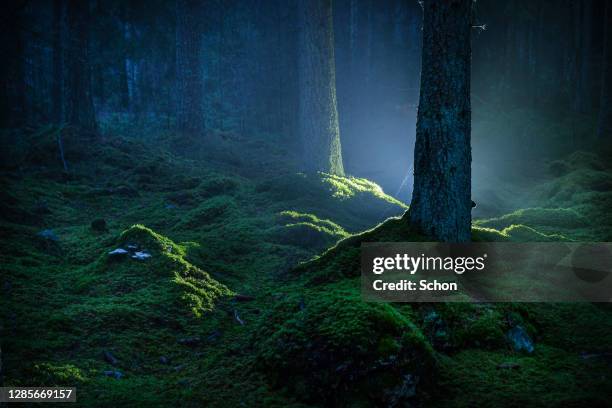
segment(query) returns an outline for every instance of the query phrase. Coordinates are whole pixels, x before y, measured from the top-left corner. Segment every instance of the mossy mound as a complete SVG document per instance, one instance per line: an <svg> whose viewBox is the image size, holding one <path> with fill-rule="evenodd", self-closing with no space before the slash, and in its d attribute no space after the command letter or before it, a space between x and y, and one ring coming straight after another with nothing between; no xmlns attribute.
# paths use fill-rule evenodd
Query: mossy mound
<svg viewBox="0 0 612 408"><path fill-rule="evenodd" d="M588 170L603 171L610 168L610 164L605 161L602 157L592 152L580 151L576 151L571 154L562 160L557 160L551 161L548 165L549 170L552 175L556 177L563 176L573 171L580 170Z"/></svg>
<svg viewBox="0 0 612 408"><path fill-rule="evenodd" d="M332 219L348 231L355 232L362 230L391 216L401 215L407 208L405 204L384 193L380 186L370 181L353 177L344 177L331 175L324 173L310 174L294 173L271 178L258 184L255 189L268 202L282 202L284 206L279 211L289 210L304 213L313 214L322 219ZM344 208L342 212L336 211L340 207Z"/></svg>
<svg viewBox="0 0 612 408"><path fill-rule="evenodd" d="M192 209L184 216L182 221L177 224L176 229L197 229L208 225L221 223L236 214L238 205L231 196L220 195L211 198L202 202L196 207Z"/></svg>
<svg viewBox="0 0 612 408"><path fill-rule="evenodd" d="M538 229L551 230L583 228L590 224L586 218L573 209L557 208L530 208L526 209L521 209L497 218L476 221L475 225L503 230L513 225L521 225Z"/></svg>
<svg viewBox="0 0 612 408"><path fill-rule="evenodd" d="M306 276L311 283L319 283L333 281L346 277L355 277L360 275L361 244L365 242L427 242L428 238L415 232L410 226L407 220L405 216L404 218L391 218L374 228L359 234L352 235L340 241L336 245L310 261L299 265L293 269L293 274L299 276ZM556 234L545 234L524 225L511 225L501 230L475 225L472 229L472 238L473 242L525 241L541 242L567 240L564 236Z"/></svg>
<svg viewBox="0 0 612 408"><path fill-rule="evenodd" d="M142 225L134 225L122 233L116 241L116 247L107 247L99 260L78 270L78 280L72 282L72 294L82 297L80 302L70 303L50 315L49 320L61 330L66 330L73 325L82 333L92 334L103 328L109 338L125 335L132 342L148 336L149 332L164 328L180 332L188 329L193 319L213 311L218 302L231 295L232 291L186 260L184 247ZM120 248L129 252L121 254L113 254L109 251Z"/></svg>
<svg viewBox="0 0 612 408"><path fill-rule="evenodd" d="M306 291L302 297L292 296L277 304L264 319L257 338L259 368L265 372L273 385L285 389L300 400L317 405L334 406L402 406L423 395L435 373L435 361L431 348L422 334L408 319L388 304L364 303L351 282L321 288L316 291Z"/></svg>
<svg viewBox="0 0 612 408"><path fill-rule="evenodd" d="M209 274L185 260L185 247L176 244L167 238L142 225L134 225L122 233L118 241L120 247L131 247L138 252L152 256L142 260L133 259L129 255L117 260L111 255L106 255L107 259L102 269L113 276L110 289L115 289L121 291L123 295L133 294L135 302L141 295L145 295L137 302L148 302L146 294L155 292L155 301L166 307L175 306L179 302L183 304L197 317L212 310L217 300L232 293L226 286L211 278ZM139 283L134 278L144 280ZM160 303L161 298L166 299Z"/></svg>
<svg viewBox="0 0 612 408"><path fill-rule="evenodd" d="M329 220L321 219L312 214L306 214L293 211L281 211L277 217L277 223L280 225L271 229L268 233L272 238L273 242L298 246L307 248L322 249L331 245L343 238L349 235L341 226Z"/></svg>

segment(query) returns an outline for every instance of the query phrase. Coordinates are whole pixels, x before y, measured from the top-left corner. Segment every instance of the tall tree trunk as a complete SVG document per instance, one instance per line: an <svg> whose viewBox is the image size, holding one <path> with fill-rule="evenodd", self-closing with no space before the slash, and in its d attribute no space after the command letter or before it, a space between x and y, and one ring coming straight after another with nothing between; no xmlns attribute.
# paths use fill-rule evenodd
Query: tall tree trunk
<svg viewBox="0 0 612 408"><path fill-rule="evenodd" d="M176 5L177 20L176 37L177 100L177 128L182 132L192 135L204 132L204 117L203 96L204 84L201 64L202 32L200 24L201 18L200 0L177 0Z"/></svg>
<svg viewBox="0 0 612 408"><path fill-rule="evenodd" d="M3 56L3 60L0 64L0 73L2 77L2 87L0 91L0 121L3 126L18 126L27 121L25 66L23 27L23 10L28 2L24 0L19 2L15 1L1 2L0 9L4 20L0 26L0 32L2 39L0 46L0 51Z"/></svg>
<svg viewBox="0 0 612 408"><path fill-rule="evenodd" d="M89 46L89 1L79 0L67 0L67 23L68 27L67 50L67 87L66 110L68 123L81 129L96 134L97 126L91 88L91 66L89 58L90 53Z"/></svg>
<svg viewBox="0 0 612 408"><path fill-rule="evenodd" d="M411 224L419 231L434 239L446 242L466 242L471 240L471 148L470 143L471 121L470 93L472 0L424 0L423 5L424 11L421 83L414 157L414 188L409 214Z"/></svg>
<svg viewBox="0 0 612 408"><path fill-rule="evenodd" d="M575 95L574 106L576 111L583 113L589 112L592 107L591 92L591 85L590 81L591 75L592 41L592 0L582 0L578 6L580 11L578 23L576 29L578 38L577 47L577 74L575 86Z"/></svg>
<svg viewBox="0 0 612 408"><path fill-rule="evenodd" d="M131 40L130 17L130 7L131 3L126 1L123 4L121 12L122 16L120 23L123 35L123 52L121 56L121 60L119 62L119 88L121 109L125 112L130 112L130 102L129 81L128 74L130 63Z"/></svg>
<svg viewBox="0 0 612 408"><path fill-rule="evenodd" d="M51 94L52 120L57 123L63 122L63 81L64 77L63 58L62 30L63 10L63 0L54 0L53 7L53 33L52 46L53 50L52 71L52 85Z"/></svg>
<svg viewBox="0 0 612 408"><path fill-rule="evenodd" d="M604 52L602 70L602 75L601 98L599 111L598 130L598 136L601 140L605 137L609 140L612 135L612 1L608 0L605 6L604 33Z"/></svg>
<svg viewBox="0 0 612 408"><path fill-rule="evenodd" d="M298 130L303 149L303 168L307 171L321 171L339 175L344 175L340 139L336 95L333 28L331 0L299 0L298 11L300 20L298 73L299 77L299 91Z"/></svg>

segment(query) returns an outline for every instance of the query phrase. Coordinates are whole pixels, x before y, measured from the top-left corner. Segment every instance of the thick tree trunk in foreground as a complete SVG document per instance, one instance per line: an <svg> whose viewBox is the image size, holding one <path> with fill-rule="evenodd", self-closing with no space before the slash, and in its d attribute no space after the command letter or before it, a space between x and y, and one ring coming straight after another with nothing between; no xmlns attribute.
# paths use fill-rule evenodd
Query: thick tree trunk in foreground
<svg viewBox="0 0 612 408"><path fill-rule="evenodd" d="M410 211L410 223L421 232L434 239L446 242L466 242L471 240L471 148L470 143L471 121L470 91L471 51L470 31L471 27L472 0L424 0L422 69L414 161L414 187Z"/></svg>
<svg viewBox="0 0 612 408"><path fill-rule="evenodd" d="M91 66L89 58L89 31L90 27L89 14L89 1L79 0L67 0L67 50L66 57L67 69L66 86L67 90L66 105L66 118L68 123L86 131L97 133L97 125L94 108L91 86Z"/></svg>
<svg viewBox="0 0 612 408"><path fill-rule="evenodd" d="M331 0L299 0L299 9L300 26L298 51L299 93L298 130L303 149L303 168L307 171L321 171L339 175L344 174L341 150L336 95L333 29Z"/></svg>
<svg viewBox="0 0 612 408"><path fill-rule="evenodd" d="M201 15L201 1L195 0L177 0L176 5L177 20L176 39L177 100L177 127L179 131L192 135L203 132L204 126L203 91L204 87L202 68L200 62L202 48Z"/></svg>
<svg viewBox="0 0 612 408"><path fill-rule="evenodd" d="M606 3L604 26L605 33L604 38L604 50L602 74L601 99L600 103L598 127L598 137L603 138L605 137L610 138L612 135L612 1L608 0Z"/></svg>

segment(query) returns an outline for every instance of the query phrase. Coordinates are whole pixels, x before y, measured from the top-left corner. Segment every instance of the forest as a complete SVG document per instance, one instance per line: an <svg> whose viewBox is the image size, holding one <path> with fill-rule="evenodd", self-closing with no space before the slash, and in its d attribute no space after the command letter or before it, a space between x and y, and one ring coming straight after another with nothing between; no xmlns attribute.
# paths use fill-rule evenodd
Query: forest
<svg viewBox="0 0 612 408"><path fill-rule="evenodd" d="M360 290L361 248L364 243L436 242L453 243L612 242L612 0L10 0L1 3L0 185L0 387L75 387L78 407L210 407L607 407L612 397L612 308L608 302L470 302L410 303L365 301Z"/></svg>

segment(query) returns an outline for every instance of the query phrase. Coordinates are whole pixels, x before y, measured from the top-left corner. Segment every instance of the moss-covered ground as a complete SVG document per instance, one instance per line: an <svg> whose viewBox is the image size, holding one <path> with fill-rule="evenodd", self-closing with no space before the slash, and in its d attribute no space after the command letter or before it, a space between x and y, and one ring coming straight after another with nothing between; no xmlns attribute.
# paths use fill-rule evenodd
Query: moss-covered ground
<svg viewBox="0 0 612 408"><path fill-rule="evenodd" d="M187 152L152 137L145 141L119 132L97 144L64 134L69 171L64 172L55 147L56 129L47 128L19 136L4 154L0 211L0 340L3 385L76 386L81 406L364 406L608 406L612 392L612 309L604 304L382 304L361 302L359 291L359 244L364 241L405 241L426 239L413 232L402 217L407 207L366 179L296 172L287 151L257 139L223 142L200 152ZM549 174L522 199L525 208L494 218L475 220L473 234L475 241L611 240L612 172L609 157L581 151L564 160L549 163ZM519 325L535 342L533 352L515 351L508 340L508 332ZM134 260L136 252L151 256ZM128 253L110 255L120 247Z"/></svg>

